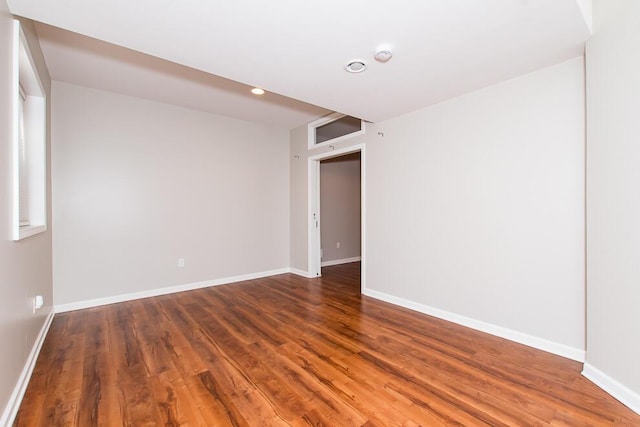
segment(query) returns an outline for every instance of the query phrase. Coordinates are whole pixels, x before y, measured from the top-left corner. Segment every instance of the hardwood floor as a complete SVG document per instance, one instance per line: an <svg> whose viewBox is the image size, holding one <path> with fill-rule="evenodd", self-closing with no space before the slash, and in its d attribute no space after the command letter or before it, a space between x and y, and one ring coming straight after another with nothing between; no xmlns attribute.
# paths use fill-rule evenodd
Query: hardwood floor
<svg viewBox="0 0 640 427"><path fill-rule="evenodd" d="M640 417L582 377L578 363L366 297L359 294L359 263L324 268L322 279L305 279L289 274L56 315L14 425L19 426L321 426L415 426L466 425L470 426L597 425L640 425Z"/></svg>

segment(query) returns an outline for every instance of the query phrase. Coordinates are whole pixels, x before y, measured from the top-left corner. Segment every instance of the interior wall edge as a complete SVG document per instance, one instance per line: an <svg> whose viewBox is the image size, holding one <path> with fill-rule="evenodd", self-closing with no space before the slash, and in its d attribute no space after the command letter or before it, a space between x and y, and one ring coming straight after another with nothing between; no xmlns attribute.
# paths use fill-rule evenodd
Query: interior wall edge
<svg viewBox="0 0 640 427"><path fill-rule="evenodd" d="M640 414L640 395L603 372L598 369L589 363L585 361L582 375L603 390L619 401L630 409L639 414Z"/></svg>
<svg viewBox="0 0 640 427"><path fill-rule="evenodd" d="M310 279L318 277L316 276L311 274L310 272L301 270L296 268L291 267L290 269L289 267L289 272L296 275Z"/></svg>
<svg viewBox="0 0 640 427"><path fill-rule="evenodd" d="M54 311L52 307L43 324L26 361L17 383L16 384L0 420L0 426L8 426L12 425L18 412L34 369L43 344L45 340L54 317Z"/></svg>
<svg viewBox="0 0 640 427"><path fill-rule="evenodd" d="M356 256L358 257L354 257L342 259L333 260L321 262L321 267L324 267L337 265L361 261L362 257L360 256Z"/></svg>
<svg viewBox="0 0 640 427"><path fill-rule="evenodd" d="M80 301L55 305L55 313L61 313L117 303L170 294L203 288L228 284L283 274L291 272L289 268L282 268L278 269L252 273L216 279L165 287L142 291Z"/></svg>
<svg viewBox="0 0 640 427"><path fill-rule="evenodd" d="M540 350L573 360L581 363L585 362L586 354L585 350L554 342L515 330L492 324L415 302L370 289L363 289L362 293L367 296L419 312L448 321L518 343Z"/></svg>

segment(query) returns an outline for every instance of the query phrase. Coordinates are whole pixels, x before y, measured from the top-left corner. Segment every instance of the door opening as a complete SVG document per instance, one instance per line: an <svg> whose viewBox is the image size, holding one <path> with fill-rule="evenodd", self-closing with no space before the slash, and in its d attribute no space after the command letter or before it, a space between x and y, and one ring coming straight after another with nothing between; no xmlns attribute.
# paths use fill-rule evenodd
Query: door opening
<svg viewBox="0 0 640 427"><path fill-rule="evenodd" d="M361 230L360 223L361 217L360 210L361 194L360 171L361 162L360 157L360 151L320 161L320 217L322 221L320 225L321 259L321 270L326 267L355 262L359 262L361 258Z"/></svg>
<svg viewBox="0 0 640 427"><path fill-rule="evenodd" d="M340 150L336 150L309 158L308 171L309 193L309 233L308 238L309 272L312 277L320 277L323 265L328 266L342 263L360 261L361 267L360 289L365 287L366 244L365 207L365 151L363 143ZM327 165L334 165L336 170L352 174L353 170L347 171L354 166L346 164L355 162L359 158L359 180L343 184L350 189L341 188L338 195L334 195L336 200L324 200L324 203L329 205L330 213L322 207L321 184L321 168L321 162L323 168ZM325 230L325 240L323 244L323 218L326 214L327 227L333 230ZM345 198L352 198L356 191L359 191L359 200L350 202ZM338 217L346 212L347 217L343 223ZM353 227L355 223L359 230L348 230L344 227ZM359 208L355 214L360 218L353 218L357 204ZM323 248L326 255L322 258ZM340 162L337 158L341 158L345 162ZM355 189L356 181L359 188Z"/></svg>

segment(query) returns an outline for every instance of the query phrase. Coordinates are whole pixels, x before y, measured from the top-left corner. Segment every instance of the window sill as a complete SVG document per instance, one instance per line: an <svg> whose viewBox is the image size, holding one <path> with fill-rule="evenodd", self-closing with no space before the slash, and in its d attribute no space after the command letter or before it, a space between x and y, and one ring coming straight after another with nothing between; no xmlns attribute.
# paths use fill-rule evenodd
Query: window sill
<svg viewBox="0 0 640 427"><path fill-rule="evenodd" d="M14 238L15 241L19 241L31 236L42 233L47 231L47 225L35 225L33 226L28 226L20 227L18 233L17 238Z"/></svg>

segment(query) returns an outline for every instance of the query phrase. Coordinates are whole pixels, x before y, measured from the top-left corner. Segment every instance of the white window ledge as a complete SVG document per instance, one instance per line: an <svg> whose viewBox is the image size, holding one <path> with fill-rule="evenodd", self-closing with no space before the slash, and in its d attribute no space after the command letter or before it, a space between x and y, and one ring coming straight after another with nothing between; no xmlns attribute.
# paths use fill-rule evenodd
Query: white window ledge
<svg viewBox="0 0 640 427"><path fill-rule="evenodd" d="M35 225L33 226L24 226L19 228L19 234L15 240L18 241L37 234L42 233L47 231L47 225Z"/></svg>

